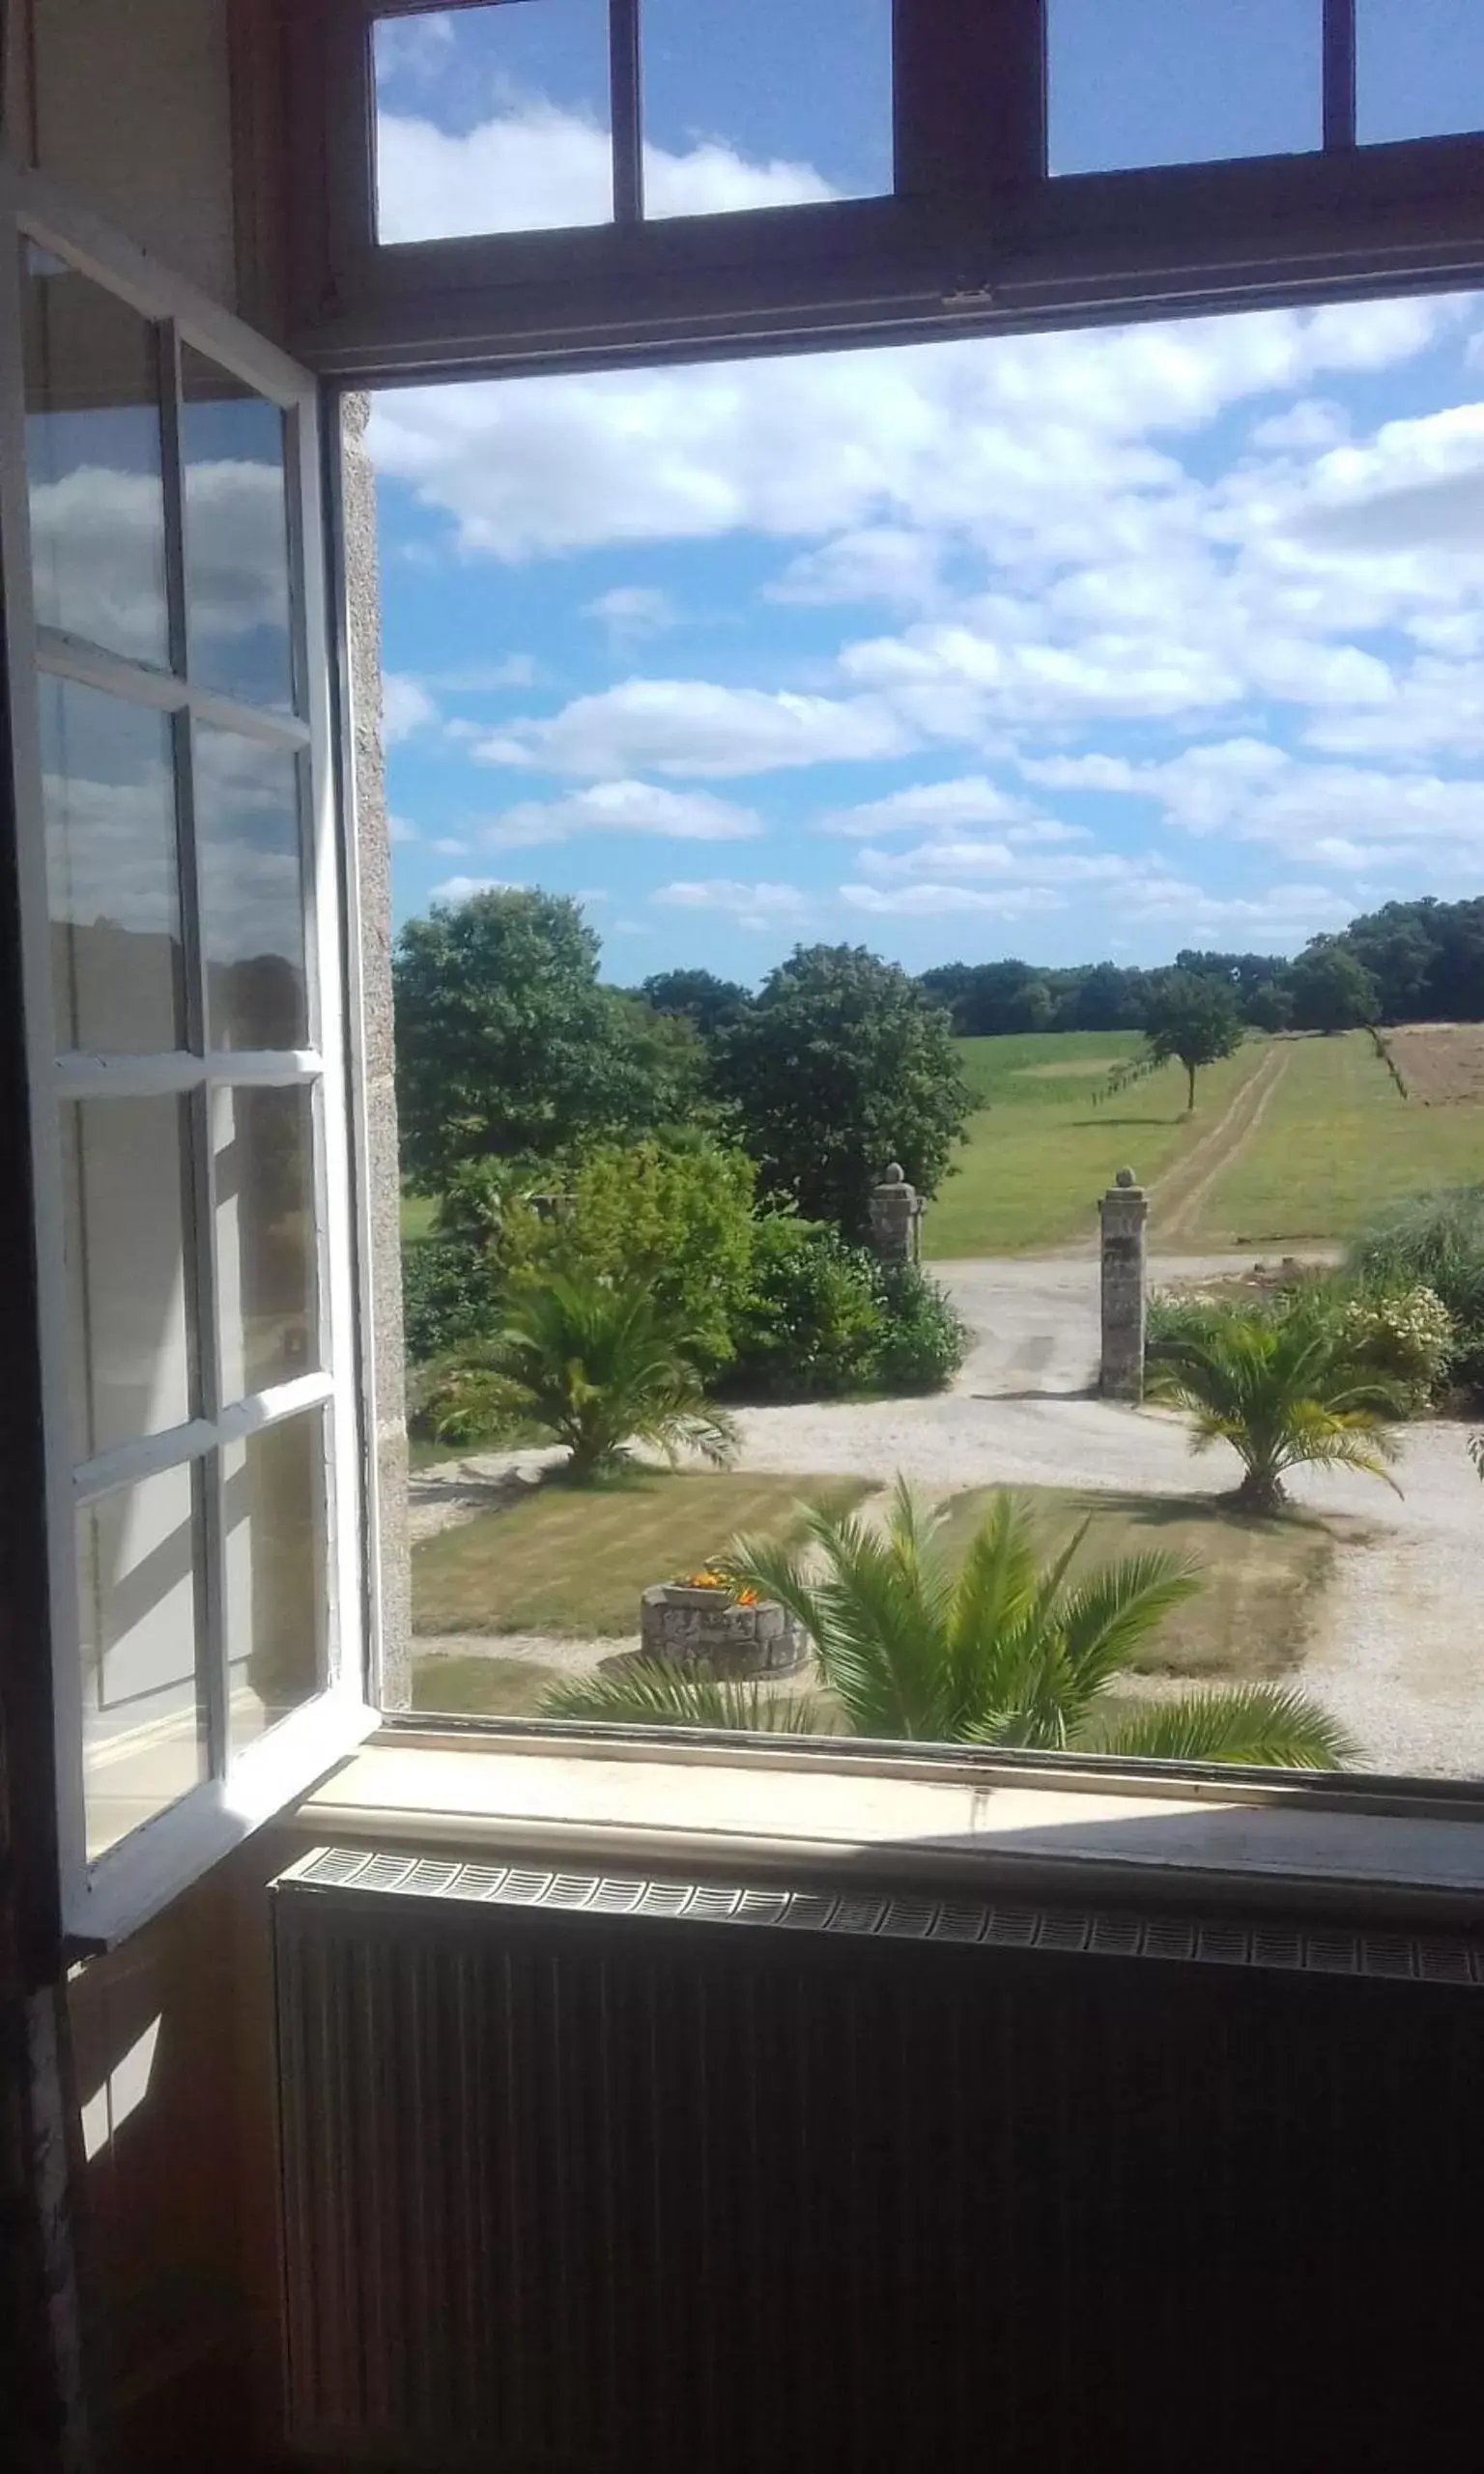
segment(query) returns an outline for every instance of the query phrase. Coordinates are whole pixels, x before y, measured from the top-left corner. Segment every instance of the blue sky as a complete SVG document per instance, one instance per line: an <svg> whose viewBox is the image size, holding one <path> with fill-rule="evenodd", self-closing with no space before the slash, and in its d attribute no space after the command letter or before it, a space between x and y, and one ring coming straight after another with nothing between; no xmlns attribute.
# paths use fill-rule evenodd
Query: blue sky
<svg viewBox="0 0 1484 2474"><path fill-rule="evenodd" d="M951 958L1163 960L1184 942L1285 950L1389 896L1484 890L1484 300L1383 302L1083 334L413 390L381 396L371 424L381 499L386 713L399 918L485 882L539 883L583 897L618 980L692 960L751 981L801 939L850 937L918 967ZM889 178L888 0L645 0L646 183L653 212L691 212L878 190ZM602 0L545 1L389 23L381 40L381 222L388 238L599 218L607 211ZM1306 144L1318 133L1317 0L1254 0L1210 12L1179 0L1053 0L1051 143L1057 170ZM1484 123L1484 13L1468 0L1361 0L1361 134L1382 137Z"/></svg>

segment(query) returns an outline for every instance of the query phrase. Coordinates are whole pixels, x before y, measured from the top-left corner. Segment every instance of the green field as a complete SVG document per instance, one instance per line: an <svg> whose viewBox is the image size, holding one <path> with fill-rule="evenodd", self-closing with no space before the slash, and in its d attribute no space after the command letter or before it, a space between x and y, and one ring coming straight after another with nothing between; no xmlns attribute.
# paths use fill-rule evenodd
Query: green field
<svg viewBox="0 0 1484 2474"><path fill-rule="evenodd" d="M1135 1033L1047 1033L962 1041L959 1046L968 1079L986 1100L973 1120L953 1174L926 1214L924 1253L934 1259L1004 1254L1048 1247L1095 1234L1097 1198L1126 1163L1148 1181L1201 1139L1262 1061L1268 1043L1250 1039L1237 1055L1202 1072L1194 1119L1185 1113L1185 1078L1179 1065L1169 1064L1121 1096L1095 1107L1112 1065L1137 1054L1143 1043Z"/></svg>
<svg viewBox="0 0 1484 2474"><path fill-rule="evenodd" d="M438 1197L404 1193L400 1197L399 1212L400 1234L404 1243L422 1239L431 1236L439 1204Z"/></svg>
<svg viewBox="0 0 1484 2474"><path fill-rule="evenodd" d="M1468 1100L1428 1107L1402 1097L1366 1032L1284 1039L1287 1063L1258 1124L1217 1174L1182 1232L1182 1251L1343 1240L1360 1228L1380 1205L1404 1194L1484 1178L1484 1108ZM1157 1243L1157 1198L1151 1225Z"/></svg>

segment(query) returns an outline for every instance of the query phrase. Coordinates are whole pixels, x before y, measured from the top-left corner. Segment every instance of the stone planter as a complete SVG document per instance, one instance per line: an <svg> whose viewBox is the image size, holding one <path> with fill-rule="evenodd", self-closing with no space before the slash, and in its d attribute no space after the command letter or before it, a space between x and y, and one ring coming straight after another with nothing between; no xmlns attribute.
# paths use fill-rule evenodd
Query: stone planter
<svg viewBox="0 0 1484 2474"><path fill-rule="evenodd" d="M735 1679L793 1673L805 1663L808 1646L802 1629L778 1602L764 1600L745 1606L734 1603L725 1592L678 1583L660 1583L642 1592L641 1618L641 1643L642 1655L715 1678Z"/></svg>

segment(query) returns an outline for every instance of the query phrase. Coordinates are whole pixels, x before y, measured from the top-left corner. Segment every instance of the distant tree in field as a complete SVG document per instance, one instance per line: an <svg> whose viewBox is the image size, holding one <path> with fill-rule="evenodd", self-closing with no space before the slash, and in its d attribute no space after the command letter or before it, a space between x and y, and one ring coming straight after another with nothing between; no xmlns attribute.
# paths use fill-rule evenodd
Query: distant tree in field
<svg viewBox="0 0 1484 2474"><path fill-rule="evenodd" d="M1294 1003L1292 990L1286 978L1274 977L1254 988L1247 996L1242 1007L1245 1020L1252 1026L1265 1032L1275 1033L1289 1028L1293 1022Z"/></svg>
<svg viewBox="0 0 1484 2474"><path fill-rule="evenodd" d="M1299 1029L1335 1033L1378 1021L1381 1011L1377 985L1372 975L1342 941L1319 937L1293 964L1290 982L1295 1025Z"/></svg>
<svg viewBox="0 0 1484 2474"><path fill-rule="evenodd" d="M866 1233L870 1192L893 1159L925 1195L937 1191L971 1113L972 1100L956 1052L950 1017L903 970L858 946L802 946L770 974L750 1009L717 1038L717 1082L735 1110L738 1130L759 1167L763 1189L791 1198L806 1216L834 1223L849 1237Z"/></svg>
<svg viewBox="0 0 1484 2474"><path fill-rule="evenodd" d="M688 1018L705 1040L745 1011L752 998L744 985L722 978L701 966L654 973L642 984L641 995L656 1014Z"/></svg>
<svg viewBox="0 0 1484 2474"><path fill-rule="evenodd" d="M461 1162L487 1156L544 1156L586 1139L646 1133L688 1114L700 1087L704 1058L693 1028L597 982L598 940L571 900L531 889L504 888L476 895L459 906L441 905L403 927L394 957L398 1105L406 1173L424 1192L446 1188Z"/></svg>
<svg viewBox="0 0 1484 2474"><path fill-rule="evenodd" d="M1147 1005L1146 1035L1150 1056L1157 1063L1176 1057L1187 1073L1189 1109L1194 1111L1197 1071L1234 1052L1242 1041L1243 1029L1234 990L1223 981L1177 969L1169 972L1154 985Z"/></svg>

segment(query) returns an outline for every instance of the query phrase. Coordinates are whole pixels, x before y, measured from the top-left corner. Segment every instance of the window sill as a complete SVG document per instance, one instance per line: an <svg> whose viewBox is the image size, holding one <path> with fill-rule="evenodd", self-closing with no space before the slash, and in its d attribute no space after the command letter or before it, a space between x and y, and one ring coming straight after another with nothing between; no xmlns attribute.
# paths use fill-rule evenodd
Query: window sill
<svg viewBox="0 0 1484 2474"><path fill-rule="evenodd" d="M846 1755L728 1754L720 1747L469 1734L405 1726L383 1731L297 1808L292 1827L318 1841L511 1853L591 1868L676 1870L961 1886L978 1892L1209 1904L1473 1920L1484 1893L1484 1812L1452 1790L1413 1796L1411 1809L1378 1809L1376 1799L1327 1783L1131 1775L1116 1784L1075 1769L1038 1769L910 1755L870 1768Z"/></svg>

